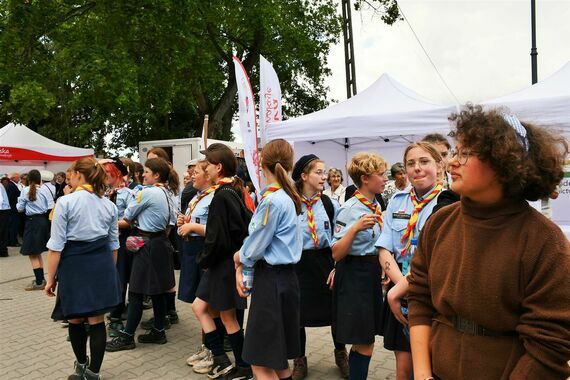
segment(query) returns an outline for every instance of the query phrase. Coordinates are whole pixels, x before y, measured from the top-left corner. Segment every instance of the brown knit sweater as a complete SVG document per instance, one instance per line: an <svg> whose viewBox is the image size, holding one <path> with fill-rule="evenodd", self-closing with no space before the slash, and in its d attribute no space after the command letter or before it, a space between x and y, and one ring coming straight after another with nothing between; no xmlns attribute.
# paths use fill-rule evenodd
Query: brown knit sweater
<svg viewBox="0 0 570 380"><path fill-rule="evenodd" d="M570 244L559 228L523 201L504 201L491 207L481 207L466 198L435 213L423 229L418 249L412 260L409 295L409 325L432 325L430 342L433 373L443 379L566 379L570 374L568 363L570 356ZM471 335L457 331L449 321L453 316L460 316L490 330L515 333L515 336L496 337Z"/></svg>

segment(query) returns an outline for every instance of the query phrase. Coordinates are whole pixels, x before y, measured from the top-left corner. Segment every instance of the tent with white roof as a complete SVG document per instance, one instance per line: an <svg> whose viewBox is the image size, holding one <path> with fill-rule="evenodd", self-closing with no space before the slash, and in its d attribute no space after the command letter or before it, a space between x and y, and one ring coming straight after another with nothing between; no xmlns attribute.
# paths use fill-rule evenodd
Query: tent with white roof
<svg viewBox="0 0 570 380"><path fill-rule="evenodd" d="M283 138L293 143L297 158L305 154L314 153L327 162L328 167L340 167L346 173L346 164L352 155L361 151L377 152L391 164L401 161L404 148L410 142L419 140L427 134L437 132L445 134L449 132L450 126L447 117L457 109L454 105L440 105L430 101L406 87L387 74L383 74L380 78L364 91L345 101L316 112L285 121L269 124L266 131L267 139Z"/></svg>
<svg viewBox="0 0 570 380"><path fill-rule="evenodd" d="M4 173L15 171L26 172L32 169L43 169L50 170L54 172L67 169L72 162L80 158L94 155L93 149L87 149L70 146L53 141L35 132L23 125L13 124L11 123L0 129L0 171Z"/></svg>

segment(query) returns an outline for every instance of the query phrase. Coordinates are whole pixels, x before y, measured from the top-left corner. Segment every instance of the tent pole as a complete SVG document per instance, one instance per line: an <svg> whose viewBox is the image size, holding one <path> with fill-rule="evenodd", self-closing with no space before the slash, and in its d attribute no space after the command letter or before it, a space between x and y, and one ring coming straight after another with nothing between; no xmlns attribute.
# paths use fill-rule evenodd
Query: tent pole
<svg viewBox="0 0 570 380"><path fill-rule="evenodd" d="M531 44L532 42L531 51L531 62L532 80L532 84L536 84L538 80L537 75L537 58L538 52L537 54L536 39L536 12L535 8L536 8L535 0L531 0L531 29L532 39Z"/></svg>

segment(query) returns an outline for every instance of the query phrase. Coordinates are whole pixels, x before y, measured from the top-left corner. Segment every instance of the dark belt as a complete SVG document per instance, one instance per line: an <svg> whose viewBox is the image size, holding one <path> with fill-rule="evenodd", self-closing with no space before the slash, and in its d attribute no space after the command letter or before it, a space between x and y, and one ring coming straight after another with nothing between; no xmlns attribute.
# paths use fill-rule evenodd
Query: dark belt
<svg viewBox="0 0 570 380"><path fill-rule="evenodd" d="M167 234L165 230L156 232L150 232L144 231L139 229L135 235L146 237L150 237L150 238L162 236L167 236Z"/></svg>
<svg viewBox="0 0 570 380"><path fill-rule="evenodd" d="M185 240L189 242L200 241L204 241L205 239L205 237L199 236L190 236L188 235L184 237L184 241Z"/></svg>
<svg viewBox="0 0 570 380"><path fill-rule="evenodd" d="M363 256L347 255L345 258L346 261L358 261L370 263L379 263L378 255L367 255Z"/></svg>
<svg viewBox="0 0 570 380"><path fill-rule="evenodd" d="M453 316L450 320L452 323L454 328L459 331L470 335L477 336L505 337L510 336L517 336L517 333L514 331L505 331L503 332L491 330L479 325L473 321L463 318L459 316Z"/></svg>
<svg viewBox="0 0 570 380"><path fill-rule="evenodd" d="M274 270L285 270L294 269L294 264L279 264L273 265L268 263L264 260L260 260L255 264L263 268L268 268Z"/></svg>
<svg viewBox="0 0 570 380"><path fill-rule="evenodd" d="M324 247L326 248L316 249L307 249L302 251L302 253L313 254L331 254L332 251L330 247Z"/></svg>

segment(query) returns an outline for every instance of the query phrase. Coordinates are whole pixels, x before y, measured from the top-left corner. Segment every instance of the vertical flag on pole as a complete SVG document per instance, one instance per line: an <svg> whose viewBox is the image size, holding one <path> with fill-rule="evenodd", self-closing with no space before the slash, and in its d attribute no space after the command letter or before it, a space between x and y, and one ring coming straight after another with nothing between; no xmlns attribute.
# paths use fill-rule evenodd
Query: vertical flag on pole
<svg viewBox="0 0 570 380"><path fill-rule="evenodd" d="M282 117L282 112L281 108L282 104L281 99L281 91L278 77L271 63L262 56L260 56L260 129L260 134L262 147L266 143L267 143L265 134L266 128L269 124L277 121L281 121Z"/></svg>
<svg viewBox="0 0 570 380"><path fill-rule="evenodd" d="M247 74L239 58L233 56L237 86L238 94L239 116L239 122L244 148L244 156L251 179L254 186L258 192L261 190L260 165L257 136L257 129L253 91Z"/></svg>

